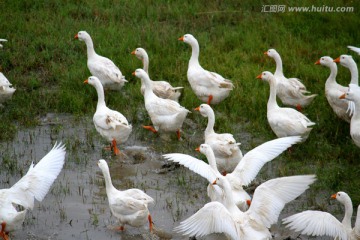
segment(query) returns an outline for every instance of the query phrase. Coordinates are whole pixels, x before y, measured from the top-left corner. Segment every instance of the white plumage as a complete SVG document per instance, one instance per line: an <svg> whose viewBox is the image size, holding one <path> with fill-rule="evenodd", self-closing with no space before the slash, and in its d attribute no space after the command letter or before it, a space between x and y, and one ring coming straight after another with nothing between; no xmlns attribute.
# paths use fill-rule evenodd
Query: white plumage
<svg viewBox="0 0 360 240"><path fill-rule="evenodd" d="M274 75L277 81L277 96L279 97L283 104L290 106L294 106L298 108L298 110L310 104L313 99L317 96L317 94L307 95L304 94L309 93L303 83L297 78L286 78L283 73L282 60L279 53L274 49L269 49L268 51L264 52L264 54L274 59L276 64L276 69Z"/></svg>
<svg viewBox="0 0 360 240"><path fill-rule="evenodd" d="M180 223L174 230L190 236L202 236L217 232L223 232L233 240L268 240L273 239L268 229L271 225L277 222L279 215L285 204L293 200L305 191L315 180L315 175L304 175L278 178L270 180L262 184L255 190L253 200L248 211L244 212L240 211L236 206L233 199L230 186L223 176L219 175L213 183L218 185L224 192L224 203L216 202L212 202L207 204L197 212L189 218Z"/></svg>
<svg viewBox="0 0 360 240"><path fill-rule="evenodd" d="M215 115L213 109L207 104L202 104L198 107L194 109L199 111L201 115L208 118L208 123L204 133L205 137L205 143L209 145L212 149L215 155L216 161L217 166L220 172L225 173L233 171L243 156L241 151L239 147L240 143L237 143L232 134L228 133L224 133L220 134L215 132L214 129L215 119Z"/></svg>
<svg viewBox="0 0 360 240"><path fill-rule="evenodd" d="M293 137L279 138L262 144L247 153L238 164L233 172L228 174L224 177L224 181L228 181L231 188L232 197L235 204L244 212L248 207L247 201L252 199L243 188L251 183L264 165L275 158L292 145L300 141L300 137L295 136ZM207 157L209 164L206 163L189 155L177 153L168 154L162 155L167 159L178 163L186 167L207 179L211 183L220 173L217 168L214 154L210 146L202 143L199 149ZM208 195L212 201L218 201L223 203L225 197L222 191L210 184L208 187Z"/></svg>
<svg viewBox="0 0 360 240"><path fill-rule="evenodd" d="M180 131L183 123L187 115L190 111L183 107L177 102L173 100L160 98L154 94L151 86L150 79L148 75L145 71L141 69L137 69L133 74L134 75L142 80L145 84L145 91L144 95L145 107L151 119L152 123L154 127L150 126L145 126L143 127L155 133L159 131L170 132L177 132L178 139L180 139Z"/></svg>
<svg viewBox="0 0 360 240"><path fill-rule="evenodd" d="M345 215L343 221L341 222L332 215L326 212L318 211L312 211L310 210L301 212L288 217L282 220L286 227L294 231L299 232L303 234L314 236L328 236L336 238L338 240L360 240L360 207L358 207L356 220L354 229L351 225L351 219L353 212L353 207L352 202L349 196L344 192L339 192L332 195L331 198L336 199L345 206Z"/></svg>
<svg viewBox="0 0 360 240"><path fill-rule="evenodd" d="M181 93L182 92L178 91L184 87L172 87L170 83L166 81L154 81L150 80L150 81L154 94L161 98L168 99L170 99L178 102L180 97ZM147 52L142 48L137 48L130 54L134 54L137 58L143 62L143 69L149 76L148 70L149 60ZM142 80L141 83L141 92L144 96L145 88L145 84Z"/></svg>
<svg viewBox="0 0 360 240"><path fill-rule="evenodd" d="M234 86L230 80L226 79L217 73L208 71L201 67L199 60L199 52L200 50L198 42L194 36L190 34L186 34L182 37L178 39L188 44L192 47L192 54L188 66L187 77L192 89L195 94L200 100L209 104L217 104L227 98L231 90L233 90Z"/></svg>
<svg viewBox="0 0 360 240"><path fill-rule="evenodd" d="M144 227L146 223L149 223L149 228L152 232L152 221L151 216L148 209L148 204L153 203L155 200L139 189L130 189L121 191L116 189L113 185L112 182L108 165L105 160L102 159L98 161L98 165L102 172L105 180L106 192L108 199L110 209L112 213L119 221L120 225L119 230L123 231L126 224L135 227Z"/></svg>
<svg viewBox="0 0 360 240"><path fill-rule="evenodd" d="M334 60L334 62L339 63L343 66L349 69L351 76L350 84L354 84L359 85L358 82L358 70L356 62L354 60L351 55L342 55L340 56Z"/></svg>
<svg viewBox="0 0 360 240"><path fill-rule="evenodd" d="M360 48L352 46L348 46L348 48L352 50L353 51L354 51L360 55Z"/></svg>
<svg viewBox="0 0 360 240"><path fill-rule="evenodd" d="M98 78L94 76L92 76L83 82L89 84L93 86L97 91L98 99L96 111L93 117L93 121L96 129L102 137L106 138L111 143L111 147L116 155L120 153L119 149L117 147L117 143L122 143L126 142L128 138L132 131L132 127L127 120L120 112L109 109L106 105L103 87Z"/></svg>
<svg viewBox="0 0 360 240"><path fill-rule="evenodd" d="M350 126L350 134L352 139L357 146L360 147L360 88L358 85L354 84L349 84L349 86L348 91L338 98L342 99L346 99L352 102L353 102L354 105L352 105L353 109L353 115L351 119Z"/></svg>
<svg viewBox="0 0 360 240"><path fill-rule="evenodd" d="M352 111L348 111L348 107L349 101L344 100L338 98L342 95L347 92L348 88L337 83L336 79L337 71L337 66L331 57L327 56L323 56L314 64L319 64L328 67L330 70L330 74L326 81L325 86L325 94L328 102L331 107L337 116L349 123L351 118L350 113Z"/></svg>
<svg viewBox="0 0 360 240"><path fill-rule="evenodd" d="M40 202L42 201L62 169L64 164L65 156L66 153L64 144L58 143L60 144L55 144L51 151L47 154L35 165L32 163L27 173L16 183L10 189L0 189L0 223L4 223L3 229L0 235L4 237L6 232L12 231L20 228L25 218L26 213L28 209L33 210L35 199ZM22 206L25 210L18 212L13 204Z"/></svg>
<svg viewBox="0 0 360 240"><path fill-rule="evenodd" d="M120 90L124 85L127 81L123 75L118 67L109 59L105 57L99 55L95 52L93 42L89 34L85 31L79 31L75 36L75 38L85 42L87 47L87 64L88 68L92 75L97 77L101 82L105 90L109 89L112 90Z"/></svg>
<svg viewBox="0 0 360 240"><path fill-rule="evenodd" d="M12 85L9 81L4 75L1 71L0 74L0 104L3 103L9 99L11 99L12 96L16 90L16 89L12 87Z"/></svg>
<svg viewBox="0 0 360 240"><path fill-rule="evenodd" d="M265 71L256 78L261 79L269 83L270 87L270 94L269 99L267 105L267 118L270 126L273 131L278 137L295 136L302 136L302 140L305 141L309 134L312 129L309 127L315 125L315 123L311 122L305 115L299 112L292 108L283 108L278 106L276 99L277 84L277 80L271 72Z"/></svg>
<svg viewBox="0 0 360 240"><path fill-rule="evenodd" d="M7 42L7 40L5 39L0 39L0 42ZM0 44L0 48L4 47L2 46L4 45Z"/></svg>

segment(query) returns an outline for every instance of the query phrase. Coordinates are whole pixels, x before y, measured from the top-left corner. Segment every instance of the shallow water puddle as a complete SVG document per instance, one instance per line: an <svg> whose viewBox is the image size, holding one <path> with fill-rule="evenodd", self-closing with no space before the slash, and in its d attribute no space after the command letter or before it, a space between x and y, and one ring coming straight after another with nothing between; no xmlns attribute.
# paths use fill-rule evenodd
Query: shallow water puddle
<svg viewBox="0 0 360 240"><path fill-rule="evenodd" d="M207 182L199 176L186 169L169 164L160 156L170 147L166 146L174 143L172 152L181 152L199 156L193 149L202 141L202 133L198 139L189 135L186 141L169 143L161 138L150 135L139 137L143 129L134 127L134 131L130 138L125 145L120 146L123 155L119 157L111 156L110 152L103 150L106 143L95 131L91 118L76 120L72 116L48 114L42 121L42 125L37 127L18 132L13 141L0 143L1 154L0 159L3 167L0 173L0 184L2 188L11 186L27 171L32 161L38 162L53 146L56 140L66 143L67 149L66 162L63 170L42 203L36 202L34 210L28 212L23 228L12 234L12 239L121 239L125 240L142 239L155 239L138 229L126 226L126 231L121 233L108 228L117 225L116 218L110 214L102 174L97 165L97 161L103 158L108 162L114 186L119 189L140 188L155 199L155 204L148 206L156 227L173 236L173 239L189 239L172 233L173 228L208 202L206 191ZM306 196L295 201L284 209L280 218L296 212L299 206L303 206ZM276 239L284 239L290 235L282 226L274 226L273 229ZM205 239L224 239L219 234ZM264 172L269 172L270 164L265 167ZM308 239L306 236L300 239Z"/></svg>

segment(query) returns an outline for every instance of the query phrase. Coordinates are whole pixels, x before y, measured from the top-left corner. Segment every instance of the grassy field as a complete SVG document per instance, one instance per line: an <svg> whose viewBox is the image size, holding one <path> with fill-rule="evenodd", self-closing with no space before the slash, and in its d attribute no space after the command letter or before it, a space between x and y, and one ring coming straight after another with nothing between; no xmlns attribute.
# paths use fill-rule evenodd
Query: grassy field
<svg viewBox="0 0 360 240"><path fill-rule="evenodd" d="M336 118L326 100L324 93L324 83L329 74L329 69L313 64L322 56L328 55L335 58L343 54L351 54L358 63L360 57L346 48L347 44L360 47L359 22L360 3L356 1L330 1L326 4L321 1L235 1L173 1L159 0L155 1L117 0L110 1L82 0L71 1L65 0L37 1L0 0L0 38L8 39L0 53L1 69L17 90L12 98L0 111L0 140L10 140L18 129L36 125L39 118L49 112L68 113L78 116L92 115L95 110L97 97L94 88L82 83L90 74L86 65L86 48L84 43L74 39L74 35L81 30L85 30L92 36L96 52L113 60L129 81L121 92L110 92L106 95L108 106L123 113L135 127L150 121L140 116L148 116L143 112L143 98L139 90L141 82L130 74L137 68L143 67L141 62L130 54L137 46L147 49L150 60L149 72L153 80L162 79L170 81L173 86L185 86L180 104L191 110L201 104L191 90L186 77L187 66L191 53L190 47L176 39L187 33L191 33L198 39L200 46L200 62L204 68L214 71L233 81L236 87L228 99L215 107L217 131L234 133L241 142L241 128L251 133L254 139L270 140L275 137L267 123L266 114L266 104L269 93L269 85L254 78L264 70L275 71L275 62L262 54L269 48L275 48L282 55L285 76L300 78L310 91L318 94L315 100L304 112L316 125L305 143L295 147L292 153L286 155L286 161L279 165L276 175L280 176L307 173L316 173L319 179L314 187L327 190L348 192L356 205L360 203L358 189L360 185L360 150L351 141L348 124ZM312 12L290 12L286 9L284 13L262 12L264 5L309 6L354 7L354 11L346 13ZM349 71L340 65L337 81L346 86L350 79ZM190 114L189 118L203 126L207 123L199 114ZM254 147L260 142L255 140Z"/></svg>

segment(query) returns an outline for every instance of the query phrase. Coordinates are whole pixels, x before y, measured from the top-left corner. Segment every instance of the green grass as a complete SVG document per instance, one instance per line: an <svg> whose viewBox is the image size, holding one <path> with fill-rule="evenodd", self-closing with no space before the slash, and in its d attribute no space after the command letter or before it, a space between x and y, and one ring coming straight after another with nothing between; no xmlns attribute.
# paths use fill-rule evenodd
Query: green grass
<svg viewBox="0 0 360 240"><path fill-rule="evenodd" d="M108 106L123 113L136 128L149 121L143 107L143 98L140 93L140 81L130 74L137 68L143 67L141 62L130 54L137 46L147 49L150 60L149 71L152 79L166 79L175 86L185 86L180 104L191 110L201 104L191 90L186 77L187 66L191 51L189 46L177 40L183 34L191 32L200 42L200 62L204 68L217 72L233 81L236 87L228 99L215 107L217 131L232 132L241 142L241 128L251 133L254 139L269 140L275 137L267 123L266 114L266 104L269 93L269 85L254 78L264 70L275 71L275 62L262 54L269 48L275 48L282 55L285 76L300 78L311 92L319 94L311 105L304 111L310 119L317 123L306 142L295 147L292 153L285 156L275 173L279 176L306 173L316 173L319 179L315 187L331 191L343 190L348 192L356 204L360 204L360 194L356 191L360 185L359 172L359 149L353 144L349 134L349 125L335 117L324 96L324 84L330 70L314 65L315 61L326 54L334 58L342 54L351 54L358 63L360 57L346 49L347 45L360 46L359 26L360 22L359 14L360 6L359 2L337 1L301 1L240 1L236 0L222 1L168 1L164 0L150 1L123 0L103 1L88 0L66 1L55 0L49 1L29 0L25 1L3 0L0 4L2 11L0 18L0 37L9 40L0 51L1 66L4 73L17 89L12 100L7 102L1 111L0 140L10 140L18 129L36 125L39 118L49 112L70 113L80 117L86 115L91 116L95 110L97 97L94 88L82 83L90 74L86 65L86 48L84 43L73 39L79 30L85 30L92 36L97 53L110 58L116 63L129 81L121 93L110 92L106 95ZM351 13L261 13L262 5L283 4L289 6L353 6L355 10ZM339 66L338 82L347 86L350 78L348 70ZM193 113L188 117L204 129L206 121L197 113ZM183 129L186 134L191 135L194 129Z"/></svg>

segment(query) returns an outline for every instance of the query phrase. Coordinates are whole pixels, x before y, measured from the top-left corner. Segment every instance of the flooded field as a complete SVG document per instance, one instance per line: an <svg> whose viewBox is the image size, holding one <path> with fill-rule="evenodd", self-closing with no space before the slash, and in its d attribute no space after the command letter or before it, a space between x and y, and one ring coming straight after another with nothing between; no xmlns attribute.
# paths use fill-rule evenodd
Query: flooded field
<svg viewBox="0 0 360 240"><path fill-rule="evenodd" d="M71 116L49 114L41 120L42 125L19 132L12 142L0 142L1 153L0 160L2 166L0 174L0 187L4 188L12 185L25 174L32 161L38 162L52 147L57 140L65 143L67 148L66 162L64 168L42 203L37 202L33 211L28 212L23 228L11 234L11 239L120 239L124 240L141 239L188 239L171 231L181 221L190 216L209 201L206 192L207 181L188 170L165 161L161 156L169 151L186 153L200 157L193 149L202 142L202 129L198 130L194 135L184 135L184 141L177 141L175 136L169 136L169 139L146 132L139 126L134 126L134 130L129 140L121 148L123 155L115 157L109 152L103 149L107 143L95 131L91 118L75 119ZM98 159L104 159L108 162L114 186L119 189L139 188L155 199L155 204L149 207L155 226L162 233L159 237L126 225L126 231L121 233L110 228L118 224L115 217L111 215L105 191L104 179L97 165ZM279 219L311 206L307 199L315 193L308 193L285 207ZM331 239L329 238L312 238L289 233L279 224L272 227L273 239ZM265 166L255 184L259 184L271 175L273 169L276 165L276 161ZM242 144L243 154L251 149L244 139L249 138L249 134L243 134L243 139L238 139ZM328 193L315 195L322 201L328 198ZM224 239L223 235L215 235L205 239ZM185 127L192 128L190 123L186 123ZM335 209L339 208L335 202ZM187 133L192 131L183 130Z"/></svg>

